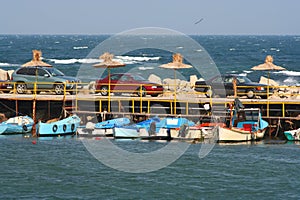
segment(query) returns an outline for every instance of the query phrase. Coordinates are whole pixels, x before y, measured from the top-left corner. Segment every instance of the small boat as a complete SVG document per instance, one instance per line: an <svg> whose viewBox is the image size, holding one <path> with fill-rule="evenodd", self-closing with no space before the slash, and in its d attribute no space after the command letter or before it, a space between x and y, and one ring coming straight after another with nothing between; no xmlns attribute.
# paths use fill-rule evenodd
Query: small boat
<svg viewBox="0 0 300 200"><path fill-rule="evenodd" d="M159 118L157 117L153 117L135 124L128 125L122 126L116 126L114 129L114 138L118 139L123 138L132 138L130 139L139 138L152 138L159 132L160 128L164 126L165 124L165 122Z"/></svg>
<svg viewBox="0 0 300 200"><path fill-rule="evenodd" d="M223 127L226 125L223 123L203 123L196 125L192 126L188 126L185 124L178 128L171 130L171 133L172 139L195 140L196 138L197 140L212 139L215 137L214 132L215 134L214 129L219 126Z"/></svg>
<svg viewBox="0 0 300 200"><path fill-rule="evenodd" d="M4 135L13 134L22 134L29 133L33 130L32 129L34 122L32 118L28 116L17 116L15 117L9 118L9 119L1 123L0 124L0 134Z"/></svg>
<svg viewBox="0 0 300 200"><path fill-rule="evenodd" d="M54 136L59 136L72 135L76 134L76 132L81 120L80 119L76 114L70 116L60 120L52 120L45 123L39 121L37 125L37 136L41 137Z"/></svg>
<svg viewBox="0 0 300 200"><path fill-rule="evenodd" d="M115 127L114 130L114 137L117 138L135 138L157 140L171 140L172 138L172 134L173 130L175 130L181 127L183 125L192 126L196 125L192 122L185 118L181 118L169 117L161 119L157 117L153 117L146 120L133 125L127 126Z"/></svg>
<svg viewBox="0 0 300 200"><path fill-rule="evenodd" d="M197 133L201 133L196 129L190 127L195 127L195 123L185 118L174 118L168 117L170 118L166 118L166 122L164 127L162 128L164 129L168 132L170 132L170 137L173 139L194 139L194 137L199 138L200 138L199 134Z"/></svg>
<svg viewBox="0 0 300 200"><path fill-rule="evenodd" d="M221 142L234 142L253 141L262 139L264 136L265 131L269 124L266 121L262 119L260 109L256 108L242 108L244 109L235 110L231 110L230 113L231 118L230 119L230 123L229 127L223 127L219 126L218 129L218 141Z"/></svg>
<svg viewBox="0 0 300 200"><path fill-rule="evenodd" d="M113 128L116 127L128 125L130 123L130 119L126 118L118 118L114 119L108 120L101 122L99 122L95 124L91 122L89 122L85 125L87 126L79 126L77 130L79 136L98 137L104 137L102 136L108 137L112 137L113 135Z"/></svg>
<svg viewBox="0 0 300 200"><path fill-rule="evenodd" d="M284 131L284 134L288 141L299 141L300 139L300 128L292 130Z"/></svg>

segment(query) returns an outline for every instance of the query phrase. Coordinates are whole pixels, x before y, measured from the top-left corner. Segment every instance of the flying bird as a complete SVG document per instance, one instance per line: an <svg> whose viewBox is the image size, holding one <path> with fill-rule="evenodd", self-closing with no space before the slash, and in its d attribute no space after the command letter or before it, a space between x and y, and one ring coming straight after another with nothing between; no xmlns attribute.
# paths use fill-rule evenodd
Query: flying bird
<svg viewBox="0 0 300 200"><path fill-rule="evenodd" d="M201 18L201 19L195 22L195 25L201 22L202 20L203 22L203 18Z"/></svg>

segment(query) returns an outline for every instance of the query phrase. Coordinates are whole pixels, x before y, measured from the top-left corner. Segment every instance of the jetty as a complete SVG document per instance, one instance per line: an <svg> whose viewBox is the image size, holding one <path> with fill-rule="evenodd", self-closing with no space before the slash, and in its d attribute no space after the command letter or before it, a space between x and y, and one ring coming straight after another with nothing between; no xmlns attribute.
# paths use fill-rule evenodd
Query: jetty
<svg viewBox="0 0 300 200"><path fill-rule="evenodd" d="M145 96L145 97L127 94L120 95L102 96L99 94L95 94L88 90L79 90L74 96L65 91L63 95L56 95L52 93L43 93L37 94L34 91L32 94L2 93L0 96L0 108L2 113L8 113L8 115L18 115L19 113L31 116L36 112L36 119L39 120L54 118L59 116L63 108L77 114L82 116L97 115L103 114L113 116L117 115L144 116L162 116L177 115L198 119L211 115L218 116L224 115L229 104L234 101L234 97L220 98L208 98L203 94L196 92L181 92L176 94L177 98L174 98L175 94L171 91L165 91L163 95L157 97ZM263 118L270 120L275 119L299 119L298 115L300 108L300 102L298 98L279 98L259 99L249 99L241 97L240 100L246 108L261 108ZM34 109L34 101L36 105Z"/></svg>

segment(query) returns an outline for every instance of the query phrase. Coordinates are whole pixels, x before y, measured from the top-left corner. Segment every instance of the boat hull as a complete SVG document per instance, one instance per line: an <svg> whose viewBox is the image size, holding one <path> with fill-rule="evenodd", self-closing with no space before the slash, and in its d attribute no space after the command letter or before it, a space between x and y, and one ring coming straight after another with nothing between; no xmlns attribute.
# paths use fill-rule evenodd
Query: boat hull
<svg viewBox="0 0 300 200"><path fill-rule="evenodd" d="M24 134L29 133L33 130L32 129L34 123L33 119L27 116L16 116L18 117L13 117L4 122L0 123L0 134L4 135L19 134Z"/></svg>
<svg viewBox="0 0 300 200"><path fill-rule="evenodd" d="M77 115L73 115L71 116L66 118L58 121L49 123L45 123L39 122L37 125L37 135L40 137L48 137L57 136L72 135L76 134L77 129L80 123L80 119Z"/></svg>
<svg viewBox="0 0 300 200"><path fill-rule="evenodd" d="M237 129L232 128L218 127L218 141L221 142L234 142L253 141L260 140L264 137L265 129L254 133L250 131L245 131Z"/></svg>
<svg viewBox="0 0 300 200"><path fill-rule="evenodd" d="M149 134L149 133L146 128L138 128L135 126L131 127L115 127L114 130L114 138L117 139L133 139L152 140L169 140L171 139L168 129L162 128L160 129L158 133L154 134Z"/></svg>
<svg viewBox="0 0 300 200"><path fill-rule="evenodd" d="M284 134L288 141L300 141L300 128L295 130L284 131Z"/></svg>
<svg viewBox="0 0 300 200"><path fill-rule="evenodd" d="M112 137L113 135L113 128L104 129L94 128L94 129L83 127L78 127L77 130L77 134L81 137Z"/></svg>

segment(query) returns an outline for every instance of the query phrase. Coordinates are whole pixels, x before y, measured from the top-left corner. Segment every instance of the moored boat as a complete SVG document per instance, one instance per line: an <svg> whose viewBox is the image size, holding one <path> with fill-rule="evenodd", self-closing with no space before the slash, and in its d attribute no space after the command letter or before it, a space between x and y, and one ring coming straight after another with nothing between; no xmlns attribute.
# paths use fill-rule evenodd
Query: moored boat
<svg viewBox="0 0 300 200"><path fill-rule="evenodd" d="M135 138L157 140L169 140L173 139L172 134L174 131L179 130L181 126L186 125L187 127L196 125L191 121L185 118L182 118L168 117L161 119L157 117L153 117L146 120L133 125L128 126L116 127L114 129L114 137L117 138ZM178 133L174 133L174 137L177 137Z"/></svg>
<svg viewBox="0 0 300 200"><path fill-rule="evenodd" d="M0 124L0 134L4 135L15 134L22 134L29 133L32 131L32 127L34 123L33 119L31 117L27 116L18 116L10 118L9 119L1 123Z"/></svg>
<svg viewBox="0 0 300 200"><path fill-rule="evenodd" d="M284 134L288 141L299 141L300 139L300 128L293 130L284 131Z"/></svg>
<svg viewBox="0 0 300 200"><path fill-rule="evenodd" d="M125 138L130 138L135 139L133 138L151 139L149 138L155 139L155 135L156 136L160 135L161 139L165 136L167 137L167 135L165 134L159 133L161 128L165 125L165 121L157 117L153 117L135 124L128 125L122 126L118 126L114 128L114 138L118 139Z"/></svg>
<svg viewBox="0 0 300 200"><path fill-rule="evenodd" d="M130 123L130 119L126 118L117 118L115 119L108 120L101 122L99 122L95 124L91 122L89 122L85 125L87 126L79 126L77 130L79 136L96 137L104 137L102 136L111 137L113 136L113 128L115 127L124 126Z"/></svg>
<svg viewBox="0 0 300 200"><path fill-rule="evenodd" d="M76 134L76 132L81 120L80 119L76 114L70 116L60 120L54 120L44 123L40 121L38 122L36 131L37 136L41 137L54 136L59 136L72 135Z"/></svg>
<svg viewBox="0 0 300 200"><path fill-rule="evenodd" d="M263 138L267 127L268 127L268 122L262 119L260 109L256 108L247 108L249 109L244 108L246 109L235 110L231 110L231 119L229 127L223 127L219 126L218 129L218 141L221 142L233 142L252 141L259 140Z"/></svg>

